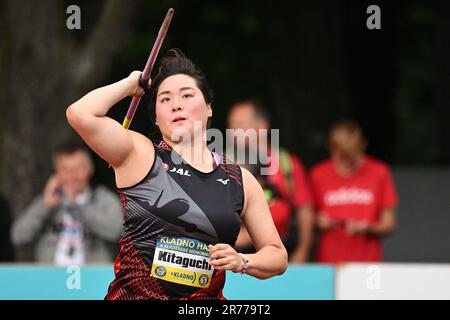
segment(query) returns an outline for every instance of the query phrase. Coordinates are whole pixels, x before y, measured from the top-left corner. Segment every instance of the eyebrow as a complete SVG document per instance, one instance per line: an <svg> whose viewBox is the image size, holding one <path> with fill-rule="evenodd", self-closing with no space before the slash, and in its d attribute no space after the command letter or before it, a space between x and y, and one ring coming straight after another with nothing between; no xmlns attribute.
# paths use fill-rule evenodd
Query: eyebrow
<svg viewBox="0 0 450 320"><path fill-rule="evenodd" d="M178 91L182 92L180 91L191 90L189 89L196 90L192 87L183 87ZM164 91L160 93L159 92L158 96L165 94L169 94L172 92L170 91Z"/></svg>

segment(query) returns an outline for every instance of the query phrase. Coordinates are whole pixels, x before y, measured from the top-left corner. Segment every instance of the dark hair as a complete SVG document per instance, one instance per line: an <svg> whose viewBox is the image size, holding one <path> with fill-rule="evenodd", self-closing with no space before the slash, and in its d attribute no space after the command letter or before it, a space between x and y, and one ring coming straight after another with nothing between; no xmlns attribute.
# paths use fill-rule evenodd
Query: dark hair
<svg viewBox="0 0 450 320"><path fill-rule="evenodd" d="M191 77L195 80L198 87L202 93L205 100L206 104L212 104L213 100L213 92L207 81L204 73L200 69L196 67L194 63L183 54L180 50L175 48L176 49L170 49L159 65L158 72L152 80L150 91L150 104L149 108L151 121L156 130L155 131L159 134L159 130L155 124L156 116L156 100L159 87L165 79L171 76L179 74L183 74ZM209 128L209 119L207 125Z"/></svg>
<svg viewBox="0 0 450 320"><path fill-rule="evenodd" d="M343 119L334 123L331 127L329 131L329 137L331 138L332 135L338 130L343 129L350 133L355 134L359 134L363 139L363 132L361 127L359 123L356 121L352 119Z"/></svg>
<svg viewBox="0 0 450 320"><path fill-rule="evenodd" d="M54 149L53 156L53 162L56 163L56 158L61 155L72 155L77 152L80 151L84 153L87 157L89 162L93 165L92 159L90 155L89 149L86 146L86 145L79 140L72 139L64 142L60 144Z"/></svg>

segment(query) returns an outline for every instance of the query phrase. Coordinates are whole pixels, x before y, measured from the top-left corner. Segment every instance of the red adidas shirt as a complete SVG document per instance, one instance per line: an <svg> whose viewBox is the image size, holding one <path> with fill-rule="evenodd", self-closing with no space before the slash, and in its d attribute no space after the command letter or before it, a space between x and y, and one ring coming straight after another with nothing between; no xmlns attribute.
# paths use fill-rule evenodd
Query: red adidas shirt
<svg viewBox="0 0 450 320"><path fill-rule="evenodd" d="M311 183L318 211L332 218L343 222L351 220L356 221L365 221L369 223L374 223L379 219L381 212L385 209L395 207L398 202L396 192L388 166L382 162L366 156L361 166L355 174L349 177L339 176L331 159L325 161L315 166L311 172ZM382 258L382 246L380 237L365 235L350 236L346 233L344 225L339 228L322 232L319 242L316 260L323 263L358 262L380 262Z"/></svg>

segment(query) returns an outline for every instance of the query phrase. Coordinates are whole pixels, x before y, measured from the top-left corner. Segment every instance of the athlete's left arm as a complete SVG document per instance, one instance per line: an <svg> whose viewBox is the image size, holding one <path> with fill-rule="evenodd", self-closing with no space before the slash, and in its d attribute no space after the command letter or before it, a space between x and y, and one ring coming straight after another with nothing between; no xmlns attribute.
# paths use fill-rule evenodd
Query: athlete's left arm
<svg viewBox="0 0 450 320"><path fill-rule="evenodd" d="M256 249L256 253L245 255L250 260L246 273L260 279L266 279L284 273L288 265L288 257L287 252L274 225L270 211L262 189L258 182L250 172L243 168L242 170L245 200L244 201L244 208L241 216ZM244 262L240 254L227 244L217 244L211 247L211 264L218 270L231 270L234 272L239 272L243 270Z"/></svg>

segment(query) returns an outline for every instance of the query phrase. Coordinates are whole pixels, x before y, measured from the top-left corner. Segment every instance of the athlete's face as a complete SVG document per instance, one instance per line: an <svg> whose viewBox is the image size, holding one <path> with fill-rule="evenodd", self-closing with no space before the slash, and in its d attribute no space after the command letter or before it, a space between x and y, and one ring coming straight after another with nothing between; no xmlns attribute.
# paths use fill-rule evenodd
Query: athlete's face
<svg viewBox="0 0 450 320"><path fill-rule="evenodd" d="M55 164L55 170L62 187L67 195L71 196L75 196L80 193L81 193L88 187L93 171L92 165L86 154L81 151L77 151L71 154L61 154L57 156Z"/></svg>
<svg viewBox="0 0 450 320"><path fill-rule="evenodd" d="M180 134L183 135L187 132L193 137L194 133L194 129L205 131L208 117L212 116L212 112L211 105L206 103L203 95L194 78L183 74L177 74L167 78L159 85L156 101L156 122L163 136L171 141L179 141L176 136Z"/></svg>

